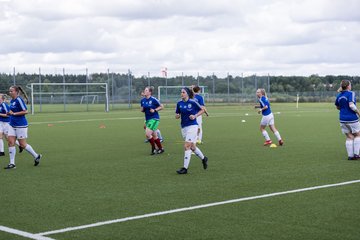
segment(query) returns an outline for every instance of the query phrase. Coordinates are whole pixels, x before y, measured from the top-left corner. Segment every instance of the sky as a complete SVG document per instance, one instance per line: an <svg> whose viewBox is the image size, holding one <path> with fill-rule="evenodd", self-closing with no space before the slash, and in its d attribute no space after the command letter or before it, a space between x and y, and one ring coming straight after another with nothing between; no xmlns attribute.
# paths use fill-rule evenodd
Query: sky
<svg viewBox="0 0 360 240"><path fill-rule="evenodd" d="M227 75L263 75L306 76L317 74L321 76L330 75L360 76L360 0L165 0L13 0L0 0L0 72L7 73L18 72L58 74L63 72L84 74L87 68L89 73L104 72L127 72L129 68L134 75L143 75L158 76L165 67L169 76L190 75Z"/></svg>

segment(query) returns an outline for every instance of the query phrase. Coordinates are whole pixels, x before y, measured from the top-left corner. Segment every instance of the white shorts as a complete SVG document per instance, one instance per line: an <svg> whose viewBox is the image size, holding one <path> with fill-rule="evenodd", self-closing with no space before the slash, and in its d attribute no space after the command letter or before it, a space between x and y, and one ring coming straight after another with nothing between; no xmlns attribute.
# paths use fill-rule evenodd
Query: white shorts
<svg viewBox="0 0 360 240"><path fill-rule="evenodd" d="M8 122L0 122L0 133L2 133L6 135L8 135L9 128L10 126Z"/></svg>
<svg viewBox="0 0 360 240"><path fill-rule="evenodd" d="M351 133L355 133L360 132L360 123L358 122L354 122L356 123L340 123L340 126L343 134Z"/></svg>
<svg viewBox="0 0 360 240"><path fill-rule="evenodd" d="M181 129L182 136L185 142L189 142L196 143L197 139L197 137L198 125L192 125Z"/></svg>
<svg viewBox="0 0 360 240"><path fill-rule="evenodd" d="M264 116L263 116L261 120L260 125L265 126L270 125L274 125L274 117L273 113L268 114L270 115Z"/></svg>
<svg viewBox="0 0 360 240"><path fill-rule="evenodd" d="M18 139L26 139L28 137L27 134L28 130L27 126L26 128L15 128L9 125L8 136L14 136Z"/></svg>

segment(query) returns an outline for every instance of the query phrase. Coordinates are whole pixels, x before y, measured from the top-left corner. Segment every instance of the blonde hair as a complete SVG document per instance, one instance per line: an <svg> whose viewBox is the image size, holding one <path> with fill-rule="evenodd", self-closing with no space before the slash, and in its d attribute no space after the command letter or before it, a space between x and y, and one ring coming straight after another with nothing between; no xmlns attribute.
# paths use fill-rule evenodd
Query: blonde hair
<svg viewBox="0 0 360 240"><path fill-rule="evenodd" d="M264 88L260 88L258 89L261 93L261 94L267 98L266 92Z"/></svg>

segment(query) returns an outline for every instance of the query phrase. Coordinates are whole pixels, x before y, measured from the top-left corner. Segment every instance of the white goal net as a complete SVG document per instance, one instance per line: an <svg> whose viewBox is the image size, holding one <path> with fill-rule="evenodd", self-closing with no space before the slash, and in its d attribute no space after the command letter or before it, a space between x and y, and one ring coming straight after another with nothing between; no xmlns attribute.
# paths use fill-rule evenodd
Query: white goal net
<svg viewBox="0 0 360 240"><path fill-rule="evenodd" d="M31 83L30 90L31 88L31 111L34 115L35 109L39 112L60 111L86 111L100 109L104 110L108 113L109 109L109 104L108 83Z"/></svg>

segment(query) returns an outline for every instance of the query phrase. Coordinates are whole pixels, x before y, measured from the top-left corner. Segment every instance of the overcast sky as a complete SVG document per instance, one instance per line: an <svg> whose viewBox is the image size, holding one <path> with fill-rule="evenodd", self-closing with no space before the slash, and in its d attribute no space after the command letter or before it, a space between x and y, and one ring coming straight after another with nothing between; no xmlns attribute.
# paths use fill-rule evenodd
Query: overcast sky
<svg viewBox="0 0 360 240"><path fill-rule="evenodd" d="M130 68L135 75L160 75L162 67L167 67L169 77L177 75L196 75L222 74L243 75L300 75L307 76L312 74L327 75L360 75L360 0L187 0L17 0L0 0L0 72L8 73L12 71L34 73L40 68L43 73L61 73L63 68L72 73L84 73L87 67L90 72L105 72L109 69L115 72L125 72Z"/></svg>

